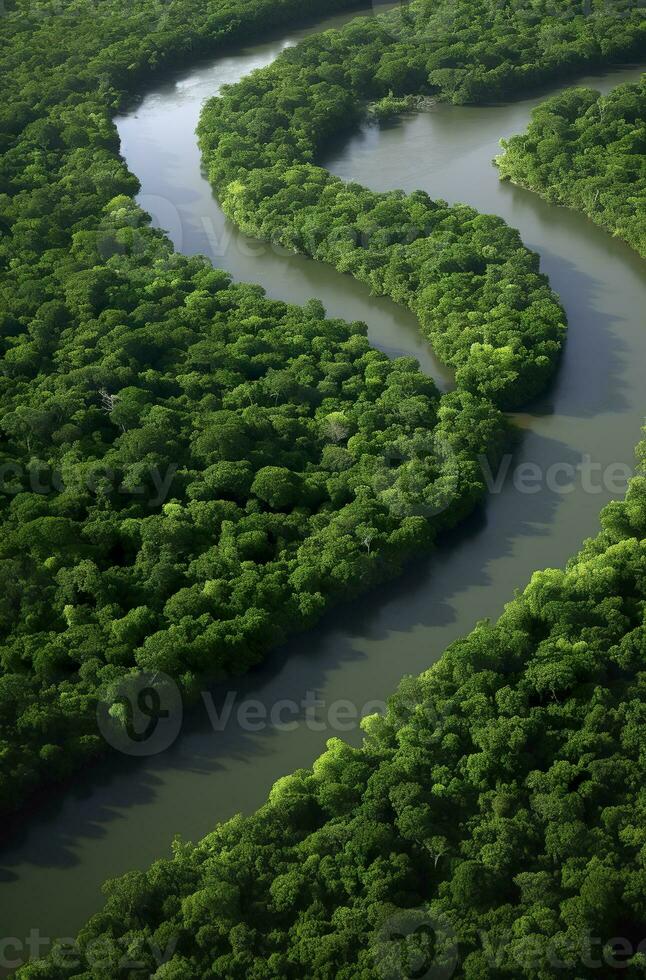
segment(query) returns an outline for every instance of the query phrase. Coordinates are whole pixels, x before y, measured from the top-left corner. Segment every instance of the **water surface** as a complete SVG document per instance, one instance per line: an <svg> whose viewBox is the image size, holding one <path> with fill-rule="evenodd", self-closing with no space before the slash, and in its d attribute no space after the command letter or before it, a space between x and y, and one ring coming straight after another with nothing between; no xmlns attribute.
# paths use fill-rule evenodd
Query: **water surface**
<svg viewBox="0 0 646 980"><path fill-rule="evenodd" d="M257 808L278 776L311 763L332 734L359 741L356 717L387 697L404 673L418 673L437 659L446 645L485 617L495 618L536 568L563 564L598 527L598 511L608 500L622 495L644 414L643 366L646 362L646 265L627 247L577 214L548 204L528 192L499 182L491 163L501 137L523 130L539 97L500 107L470 108L442 105L382 127L366 125L325 162L333 172L376 189L421 188L436 196L498 214L520 230L526 244L540 252L542 266L566 307L571 330L561 370L550 392L515 419L523 435L503 480L485 509L444 542L430 559L412 564L399 580L328 616L319 627L285 645L262 668L230 687L238 701L226 704L224 691L214 692L215 707L231 714L222 730L214 732L204 707L192 713L174 747L161 755L102 769L89 781L41 812L0 856L0 912L4 936L26 937L33 928L50 937L70 936L101 903L101 881L167 854L174 834L197 840L221 819ZM142 183L140 201L185 253L203 252L238 279L262 283L269 295L296 302L319 297L331 315L367 321L372 342L389 353L410 353L445 387L450 374L438 364L411 314L325 266L242 237L223 217L201 172L194 132L202 102L224 85L273 60L282 48L310 32L302 31L247 49L163 82L118 122L124 158ZM254 722L263 708L269 713L285 698L301 706L296 717L281 709L282 726ZM636 69L583 80L605 90L641 74ZM261 703L243 721L236 709L247 698ZM570 472L588 456L585 469L572 480ZM347 20L341 16L310 30ZM530 463L540 479L527 479Z"/></svg>

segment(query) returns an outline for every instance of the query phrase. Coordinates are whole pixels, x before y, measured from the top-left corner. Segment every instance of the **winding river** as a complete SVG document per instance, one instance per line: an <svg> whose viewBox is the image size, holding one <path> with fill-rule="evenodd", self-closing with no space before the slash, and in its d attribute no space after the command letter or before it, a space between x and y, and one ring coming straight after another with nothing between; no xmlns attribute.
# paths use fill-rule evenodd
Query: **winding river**
<svg viewBox="0 0 646 980"><path fill-rule="evenodd" d="M447 539L429 559L412 564L399 580L328 616L318 628L293 640L248 677L232 686L237 700L212 692L222 729L214 731L204 704L191 713L173 747L158 756L101 767L93 778L39 812L0 855L0 917L3 935L23 943L32 929L44 937L69 937L101 903L101 881L168 854L173 834L196 840L218 821L259 806L277 777L311 763L332 734L357 742L360 736L355 715L388 697L403 674L419 672L437 659L446 645L485 617L494 618L536 568L563 564L598 527L598 511L610 499L622 496L646 408L643 373L646 362L646 265L630 249L573 212L547 204L530 193L500 182L492 163L500 138L525 129L531 109L555 87L534 98L496 107L473 108L439 105L384 126L366 125L324 161L333 172L379 190L423 188L431 194L503 216L541 256L541 264L567 309L571 333L560 372L550 392L514 418L522 434L514 455L492 479L497 484L485 509ZM221 87L272 61L284 47L317 30L337 25L350 18L342 16L241 51L166 80L117 121L124 158L141 183L140 203L171 236L178 251L204 253L239 279L261 283L270 295L300 303L315 295L332 315L367 321L372 342L390 354L409 353L444 387L451 380L420 335L414 316L328 267L243 237L224 219L201 172L194 132L202 102ZM240 715L237 706L247 698L259 702L269 712L283 698L302 706L293 724L257 722L260 710ZM604 90L641 75L637 68L579 80Z"/></svg>

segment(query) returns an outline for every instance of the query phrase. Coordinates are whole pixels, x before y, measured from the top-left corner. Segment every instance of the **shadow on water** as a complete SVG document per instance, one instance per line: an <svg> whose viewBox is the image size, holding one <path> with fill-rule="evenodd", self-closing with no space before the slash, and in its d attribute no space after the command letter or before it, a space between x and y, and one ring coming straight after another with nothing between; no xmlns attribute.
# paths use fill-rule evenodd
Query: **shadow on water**
<svg viewBox="0 0 646 980"><path fill-rule="evenodd" d="M354 704L360 713L369 701L386 699L402 676L428 668L449 644L483 618L494 618L536 568L563 564L598 524L598 512L611 494L541 488L539 493L523 492L516 483L522 464L536 464L543 475L553 466L577 467L583 453L595 451L602 461L631 460L642 416L646 276L637 256L577 215L554 207L523 190L500 183L491 165L499 137L523 130L534 100L478 110L447 106L359 134L337 150L336 173L377 189L421 187L450 201L463 197L481 211L500 214L541 254L541 265L567 308L571 331L559 374L550 391L514 418L520 434L500 488L460 528L444 536L432 556L410 563L400 577L329 613L315 629L291 639L246 677L212 687L213 706L222 717L230 691L236 700L223 729L214 732L203 701L187 712L180 737L168 751L150 758L107 760L65 794L52 794L42 809L20 828L0 857L0 897L4 935L25 936L35 927L50 936L72 934L100 904L102 880L166 855L175 832L194 840L237 811L249 812L263 802L272 783L286 773L310 764L333 734L358 743L357 719L346 729L330 724L329 707L341 699ZM249 249L225 221L200 170L193 132L202 99L276 55L276 44L255 47L162 85L119 122L123 151L131 170L140 177L145 210L158 203L157 227L176 221L176 247L189 253L209 251L208 231L234 237L215 242L221 253L209 257L239 280L262 283L270 294L296 303L319 295L331 315L368 321L372 343L389 352L402 350L419 358L423 369L437 378L431 350L420 338L414 318L386 300L371 297L366 287L302 256ZM253 731L236 710L252 698L268 712L283 699L294 701L296 726L288 731L271 723ZM322 702L323 728L312 729L304 714L310 694Z"/></svg>
<svg viewBox="0 0 646 980"><path fill-rule="evenodd" d="M207 777L272 755L271 741L282 734L280 728L266 727L259 739L245 729L226 706L232 691L237 704L253 699L269 713L278 699L287 699L301 705L309 692L324 692L328 676L352 661L368 660L369 654L357 648L356 639L381 644L421 627L430 631L456 624L455 598L475 586L485 589L492 585L487 569L490 561L511 555L516 539L548 532L558 510L559 496L549 493L537 495L509 494L510 469L500 491L455 530L444 535L432 556L409 563L401 576L328 613L314 631L290 639L247 676L214 686L207 693L212 699L211 709L224 724L222 731L214 731L203 701L187 711L179 740L154 760L122 757L99 764L85 782L73 785L65 795L53 796L28 825L16 831L10 852L3 855L0 882L18 879L11 866L26 861L25 846L29 844L28 865L41 868L73 868L81 862L77 850L79 840L96 841L109 835L111 823L123 820L133 808L153 806L168 774L187 771ZM541 439L534 452L543 459L577 463L577 454L560 442ZM366 677L365 701L385 698L389 691L372 688ZM520 432L515 456L521 455L527 436ZM427 661L425 654L419 670L433 661L439 650ZM292 717L299 723L304 719L303 710ZM478 540L486 536L486 547L478 547ZM496 511L505 509L504 523ZM467 562L459 560L464 551Z"/></svg>
<svg viewBox="0 0 646 980"><path fill-rule="evenodd" d="M560 367L547 391L519 414L536 417L558 414L562 418L576 418L589 419L609 413L625 413L631 405L626 396L625 368L631 350L621 331L627 318L598 306L598 298L603 292L605 283L601 278L583 269L540 244L541 270L550 278L550 283L565 307L568 318L568 334ZM534 248L533 243L527 242L528 248Z"/></svg>

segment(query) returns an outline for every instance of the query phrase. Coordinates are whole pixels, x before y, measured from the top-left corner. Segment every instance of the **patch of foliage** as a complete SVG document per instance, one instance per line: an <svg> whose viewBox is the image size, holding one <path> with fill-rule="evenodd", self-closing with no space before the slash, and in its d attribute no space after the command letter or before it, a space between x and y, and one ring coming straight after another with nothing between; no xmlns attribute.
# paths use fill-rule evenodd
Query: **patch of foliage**
<svg viewBox="0 0 646 980"><path fill-rule="evenodd" d="M368 346L365 326L326 320L316 300L303 309L267 300L257 286L235 286L203 258L179 256L132 200L138 184L120 159L112 114L150 74L289 20L352 6L348 3L191 5L143 6L55 4L53 0L42 7L21 2L0 21L5 102L0 119L0 287L2 443L0 513L0 806L5 810L23 803L26 795L46 781L60 781L107 746L97 730L96 701L134 671L169 672L189 697L201 679L245 670L291 631L311 625L327 606L397 572L405 558L430 545L438 531L462 518L485 492L478 455L498 453L505 424L496 407L461 390L442 397L410 358L392 362Z"/></svg>
<svg viewBox="0 0 646 980"><path fill-rule="evenodd" d="M204 107L198 130L205 163L225 213L249 235L272 240L331 264L412 309L440 358L456 369L456 384L505 408L517 406L543 388L557 362L563 340L564 314L538 269L537 258L522 248L519 237L498 218L479 216L473 209L432 200L425 194L373 193L356 184L346 184L314 163L332 139L357 124L374 102L432 94L456 102L481 102L524 91L545 81L635 55L646 38L643 16L622 0L610 12L602 3L579 9L565 0L532 4L473 2L428 3L418 0L383 17L356 20L337 31L326 31L283 53L274 63L230 87Z"/></svg>
<svg viewBox="0 0 646 980"><path fill-rule="evenodd" d="M379 121L385 120L405 112L410 112L419 106L420 101L420 97L413 95L396 96L390 91L387 95L383 97L369 106L369 114Z"/></svg>
<svg viewBox="0 0 646 980"><path fill-rule="evenodd" d="M562 975L591 978L619 971L628 978L644 977L646 752L643 731L646 709L646 478L634 479L624 502L613 502L602 515L602 529L564 569L537 572L495 624L485 622L449 648L435 665L419 677L405 679L390 702L387 715L366 717L364 746L355 749L335 738L314 765L277 781L265 806L248 818L234 817L196 845L176 843L174 857L108 883L105 908L89 921L78 938L81 965L67 970L55 956L20 971L21 980L127 976L119 965L126 951L136 950L145 976L191 980L207 976L362 980L400 974L406 961L463 980L544 979ZM153 949L169 950L163 966L153 959Z"/></svg>
<svg viewBox="0 0 646 980"><path fill-rule="evenodd" d="M534 110L527 132L502 142L504 151L496 160L501 177L537 192L552 202L578 209L602 227L626 241L646 258L646 75L639 82L617 86L606 97L586 88L574 88L546 101Z"/></svg>

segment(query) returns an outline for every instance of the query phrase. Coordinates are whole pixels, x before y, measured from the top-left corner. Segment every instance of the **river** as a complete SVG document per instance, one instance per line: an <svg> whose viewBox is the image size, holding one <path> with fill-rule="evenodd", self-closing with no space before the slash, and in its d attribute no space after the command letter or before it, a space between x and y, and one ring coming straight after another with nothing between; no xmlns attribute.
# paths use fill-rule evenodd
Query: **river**
<svg viewBox="0 0 646 980"><path fill-rule="evenodd" d="M541 265L567 309L570 333L560 372L550 391L514 418L522 437L484 509L448 538L430 558L410 565L402 578L327 616L318 628L292 640L243 680L227 685L237 700L212 693L223 723L215 732L204 704L191 713L173 747L154 757L99 767L91 778L39 811L0 854L0 912L3 935L22 945L32 929L43 938L70 936L101 903L101 881L167 854L174 834L197 840L221 819L257 808L278 776L310 764L333 734L358 742L357 715L386 698L404 674L416 674L435 661L447 644L485 617L494 618L537 568L562 565L598 527L598 512L608 500L622 496L646 407L642 372L646 361L646 265L627 247L573 212L547 204L529 192L500 182L492 163L500 138L524 130L532 108L559 85L534 98L500 106L473 108L437 104L422 113L379 126L366 124L324 162L335 173L378 190L423 188L435 197L464 202L504 217L541 256ZM140 203L171 236L178 251L204 253L238 279L261 283L270 295L299 303L318 296L331 315L367 321L371 341L389 354L409 353L445 388L451 379L420 335L415 317L333 269L241 236L223 217L200 170L194 131L202 102L224 85L273 60L284 47L313 32L349 20L343 15L189 70L160 84L117 121L124 158L141 182ZM641 75L637 68L579 80L604 90ZM286 698L300 707L295 721L288 705L266 725L257 719ZM259 703L245 717L237 708L250 699Z"/></svg>

